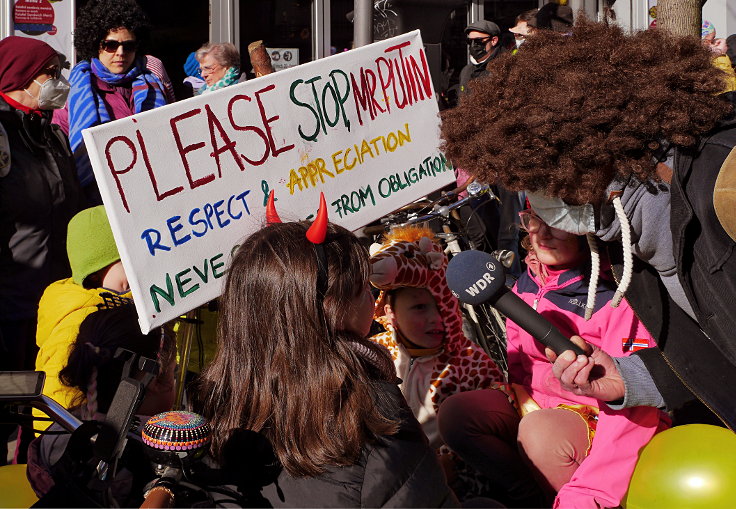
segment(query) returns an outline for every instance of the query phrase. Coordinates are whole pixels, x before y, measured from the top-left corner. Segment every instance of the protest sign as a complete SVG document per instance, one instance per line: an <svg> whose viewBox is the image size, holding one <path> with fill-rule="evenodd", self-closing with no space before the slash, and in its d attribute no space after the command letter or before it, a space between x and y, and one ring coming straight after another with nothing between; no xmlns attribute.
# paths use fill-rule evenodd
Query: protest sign
<svg viewBox="0 0 736 509"><path fill-rule="evenodd" d="M270 190L275 190L277 210L284 221L310 218L317 210L321 190L326 196L331 221L354 230L455 180L451 165L439 151L439 117L429 70L418 30L397 37L85 130L84 139L139 313L142 331L147 331L219 296L230 256L243 238L264 225L266 199Z"/></svg>

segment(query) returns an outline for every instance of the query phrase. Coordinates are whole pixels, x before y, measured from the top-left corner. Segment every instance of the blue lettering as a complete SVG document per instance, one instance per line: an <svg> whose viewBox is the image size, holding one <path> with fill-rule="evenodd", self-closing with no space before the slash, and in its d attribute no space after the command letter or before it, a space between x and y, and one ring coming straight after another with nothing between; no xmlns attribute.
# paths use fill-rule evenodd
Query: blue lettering
<svg viewBox="0 0 736 509"><path fill-rule="evenodd" d="M146 241L147 246L149 251L152 256L155 256L155 250L158 249L164 251L170 251L171 248L160 243L161 239L161 235L159 231L151 228L146 230L141 234L141 238ZM153 238L155 235L155 239Z"/></svg>
<svg viewBox="0 0 736 509"><path fill-rule="evenodd" d="M234 194L233 196L232 195L228 200L228 206L227 204L228 214L229 214L231 218L236 220L241 218L243 213L241 211L237 216L232 213L232 202L235 198Z"/></svg>
<svg viewBox="0 0 736 509"><path fill-rule="evenodd" d="M181 238L177 238L176 233L184 228L179 222L182 218L179 216L173 216L167 220L167 225L169 229L171 237L176 247L185 243L191 239L191 235L187 234Z"/></svg>
<svg viewBox="0 0 736 509"><path fill-rule="evenodd" d="M214 214L214 209L212 205L208 203L204 205L203 210L204 208L205 215L207 222L209 225L210 229L213 229L214 227L212 223L212 218Z"/></svg>
<svg viewBox="0 0 736 509"><path fill-rule="evenodd" d="M226 219L224 223L221 218L225 213L225 211L220 209L224 203L224 200L218 200L214 205L214 210L216 219L218 224L220 228L224 228L230 223L230 219Z"/></svg>
<svg viewBox="0 0 736 509"><path fill-rule="evenodd" d="M235 198L239 200L243 203L245 210L248 215L250 215L249 209L246 201L245 198L250 192L250 190L247 190L242 193L241 194L236 196Z"/></svg>
<svg viewBox="0 0 736 509"><path fill-rule="evenodd" d="M192 230L192 234L198 237L202 237L207 233L208 229L207 223L204 219L200 219L194 220L194 216L202 210L198 208L193 208L189 215L189 223L193 226L200 224L204 224L204 230L200 232L196 231L197 230Z"/></svg>

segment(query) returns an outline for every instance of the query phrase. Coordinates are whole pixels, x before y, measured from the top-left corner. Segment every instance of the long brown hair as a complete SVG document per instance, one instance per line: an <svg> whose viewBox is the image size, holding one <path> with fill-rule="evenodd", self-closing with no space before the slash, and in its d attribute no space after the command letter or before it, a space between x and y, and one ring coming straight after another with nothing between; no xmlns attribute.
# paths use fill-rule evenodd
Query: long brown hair
<svg viewBox="0 0 736 509"><path fill-rule="evenodd" d="M222 298L218 334L219 342L217 356L203 374L202 393L204 413L213 429L212 452L221 459L225 443L235 429L245 429L260 432L268 438L283 467L294 476L318 475L329 465L349 465L355 462L367 440L397 432L397 424L384 414L377 383L350 345L349 341L368 342L340 329L341 324L351 311L350 305L364 288L369 276L368 254L355 236L340 226L330 225L323 245L328 267L327 287L323 300L317 289L318 271L317 248L304 237L309 223L271 224L250 236L240 247L232 260Z"/></svg>

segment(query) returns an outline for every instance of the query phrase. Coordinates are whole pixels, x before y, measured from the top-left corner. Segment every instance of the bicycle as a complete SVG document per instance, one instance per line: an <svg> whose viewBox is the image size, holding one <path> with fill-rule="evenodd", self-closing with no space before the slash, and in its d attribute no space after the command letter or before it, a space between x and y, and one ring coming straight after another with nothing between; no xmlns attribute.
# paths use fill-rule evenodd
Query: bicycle
<svg viewBox="0 0 736 509"><path fill-rule="evenodd" d="M461 187L444 193L436 200L423 200L409 204L380 219L380 225L365 227L362 232L367 236L376 238L394 228L440 221L442 232L435 232L435 237L444 243L444 252L449 258L465 250L475 248L467 238L467 233L456 211L462 207L469 205L473 200L486 195L492 200L501 201L488 186L475 182L469 182L466 188ZM497 364L506 375L507 373L505 317L489 304L474 305L460 304L464 317L464 330L468 338L479 344ZM491 253L507 268L511 266L515 259L515 253L507 250L495 250ZM468 196L458 200L458 195L466 189Z"/></svg>

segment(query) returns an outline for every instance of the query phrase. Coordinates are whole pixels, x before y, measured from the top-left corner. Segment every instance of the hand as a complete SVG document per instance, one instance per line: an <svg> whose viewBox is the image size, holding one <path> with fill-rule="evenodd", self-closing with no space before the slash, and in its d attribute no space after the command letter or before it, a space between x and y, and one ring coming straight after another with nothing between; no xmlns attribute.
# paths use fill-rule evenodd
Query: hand
<svg viewBox="0 0 736 509"><path fill-rule="evenodd" d="M714 40L711 48L713 52L718 55L722 55L726 54L728 49L727 44L725 39L720 38Z"/></svg>
<svg viewBox="0 0 736 509"><path fill-rule="evenodd" d="M625 393L625 386L613 360L610 356L598 348L587 344L580 336L574 336L570 339L590 354L586 356L577 356L570 350L564 352L558 356L550 349L545 350L546 355L553 364L553 373L560 381L563 388L573 394L591 397L604 401L613 401L623 398Z"/></svg>
<svg viewBox="0 0 736 509"><path fill-rule="evenodd" d="M720 39L715 39L711 41L703 40L703 44L711 50L714 54L718 56L726 54L727 50L727 44L725 39L719 38Z"/></svg>

